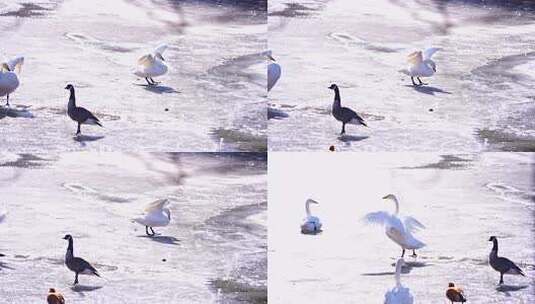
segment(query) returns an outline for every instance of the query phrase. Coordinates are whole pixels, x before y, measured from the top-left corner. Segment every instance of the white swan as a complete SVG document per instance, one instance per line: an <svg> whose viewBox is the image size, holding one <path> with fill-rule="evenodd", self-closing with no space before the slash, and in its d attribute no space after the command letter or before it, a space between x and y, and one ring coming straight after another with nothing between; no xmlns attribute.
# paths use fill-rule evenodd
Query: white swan
<svg viewBox="0 0 535 304"><path fill-rule="evenodd" d="M425 228L426 227L414 218L409 216L403 217L399 217L399 202L395 195L389 194L382 198L386 200L392 200L395 204L395 213L393 214L383 211L368 213L364 218L367 222L379 224L383 225L385 228L385 232L388 237L402 248L402 253L401 257L404 257L405 251L406 249L413 250L413 257L417 257L415 250L423 247L426 245L414 237L412 233L419 229Z"/></svg>
<svg viewBox="0 0 535 304"><path fill-rule="evenodd" d="M162 55L167 48L167 44L161 44L154 50L152 54L146 54L138 59L138 65L134 72L134 74L145 79L149 85L154 85L158 83L151 78L161 76L167 73L168 67Z"/></svg>
<svg viewBox="0 0 535 304"><path fill-rule="evenodd" d="M15 58L1 63L0 72L0 96L7 96L7 101L6 105L9 106L9 95L15 91L18 88L19 84L18 74L20 74L22 66L24 62L24 57L17 57Z"/></svg>
<svg viewBox="0 0 535 304"><path fill-rule="evenodd" d="M269 92L276 83L280 77L281 75L281 67L272 56L270 51L267 55L269 61L267 73L267 87Z"/></svg>
<svg viewBox="0 0 535 304"><path fill-rule="evenodd" d="M408 57L408 62L409 64L408 69L401 70L401 72L411 77L411 81L415 86L427 84L421 81L420 77L430 77L434 75L437 71L435 62L431 58L435 52L441 49L439 48L429 48L423 51L418 51L411 53ZM414 77L418 78L419 84L415 84Z"/></svg>
<svg viewBox="0 0 535 304"><path fill-rule="evenodd" d="M166 207L169 203L169 199L159 199L149 204L144 210L145 212L143 216L134 218L133 220L138 223L145 226L147 235L151 236L156 235L152 227L160 227L167 226L171 219L171 214L170 210ZM150 228L151 233L148 232Z"/></svg>
<svg viewBox="0 0 535 304"><path fill-rule="evenodd" d="M301 232L305 234L312 234L320 232L321 230L322 225L319 218L315 216L311 215L310 208L310 204L319 204L318 202L311 199L309 199L305 202L306 218L305 217L301 226Z"/></svg>
<svg viewBox="0 0 535 304"><path fill-rule="evenodd" d="M410 288L403 287L400 280L402 266L404 265L404 261L401 257L396 263L395 278L396 282L396 286L390 290L385 293L385 297L384 304L413 304L414 301L409 289Z"/></svg>

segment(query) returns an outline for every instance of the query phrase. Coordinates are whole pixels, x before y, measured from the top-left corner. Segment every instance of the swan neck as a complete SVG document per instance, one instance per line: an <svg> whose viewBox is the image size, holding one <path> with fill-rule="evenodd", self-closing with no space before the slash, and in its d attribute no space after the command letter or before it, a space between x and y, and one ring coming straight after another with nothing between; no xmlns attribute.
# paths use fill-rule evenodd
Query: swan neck
<svg viewBox="0 0 535 304"><path fill-rule="evenodd" d="M397 263L396 266L395 275L396 285L399 286L401 285L401 270L402 266L401 263Z"/></svg>
<svg viewBox="0 0 535 304"><path fill-rule="evenodd" d="M306 215L309 216L311 215L310 208L310 202L308 201L306 201L305 205Z"/></svg>
<svg viewBox="0 0 535 304"><path fill-rule="evenodd" d="M391 197L393 198L391 198L395 205L395 215L398 215L399 213L399 203L398 199L394 196Z"/></svg>
<svg viewBox="0 0 535 304"><path fill-rule="evenodd" d="M166 209L163 210L163 211L166 215L169 221L171 220L171 215L170 210L166 208Z"/></svg>

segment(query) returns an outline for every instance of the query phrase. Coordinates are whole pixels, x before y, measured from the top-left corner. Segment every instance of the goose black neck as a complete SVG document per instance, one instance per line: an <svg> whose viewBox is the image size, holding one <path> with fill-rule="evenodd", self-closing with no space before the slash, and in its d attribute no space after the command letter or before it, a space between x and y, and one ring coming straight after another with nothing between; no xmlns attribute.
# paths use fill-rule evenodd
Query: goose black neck
<svg viewBox="0 0 535 304"><path fill-rule="evenodd" d="M493 239L493 243L492 252L494 252L496 255L498 252L498 241L495 239Z"/></svg>
<svg viewBox="0 0 535 304"><path fill-rule="evenodd" d="M71 87L70 89L70 93L69 102L73 104L74 106L75 104L75 92L74 88Z"/></svg>
<svg viewBox="0 0 535 304"><path fill-rule="evenodd" d="M67 257L72 257L74 256L73 251L73 241L74 240L70 239L67 241L69 242L67 250Z"/></svg>
<svg viewBox="0 0 535 304"><path fill-rule="evenodd" d="M335 93L334 102L335 105L340 106L341 99L339 90L336 86L334 89Z"/></svg>

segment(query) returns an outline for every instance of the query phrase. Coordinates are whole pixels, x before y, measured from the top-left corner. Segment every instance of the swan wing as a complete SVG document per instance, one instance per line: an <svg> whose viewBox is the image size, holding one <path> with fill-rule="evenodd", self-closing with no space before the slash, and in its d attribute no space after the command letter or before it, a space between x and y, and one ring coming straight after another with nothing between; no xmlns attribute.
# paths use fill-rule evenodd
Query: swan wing
<svg viewBox="0 0 535 304"><path fill-rule="evenodd" d="M431 59L431 58L433 55L435 53L440 50L441 50L441 48L437 48L431 47L433 48L428 48L424 51L423 56L423 60L426 60Z"/></svg>
<svg viewBox="0 0 535 304"><path fill-rule="evenodd" d="M423 56L421 51L417 51L408 55L408 59L407 60L409 64L416 66L423 62Z"/></svg>
<svg viewBox="0 0 535 304"><path fill-rule="evenodd" d="M138 59L138 64L142 65L145 67L149 67L153 64L155 60L153 55L152 54L148 54L143 56Z"/></svg>
<svg viewBox="0 0 535 304"><path fill-rule="evenodd" d="M268 91L272 90L271 89L276 83L280 77L281 75L281 68L279 64L275 63L270 63L268 66L268 76L267 74L268 80Z"/></svg>
<svg viewBox="0 0 535 304"><path fill-rule="evenodd" d="M378 211L380 212L374 212L366 214L363 220L368 223L372 224L385 225L390 224L392 220L392 216L387 212L383 211Z"/></svg>
<svg viewBox="0 0 535 304"><path fill-rule="evenodd" d="M165 44L161 44L157 46L154 50L154 54L158 54L162 55L164 51L168 48L168 45L164 43Z"/></svg>
<svg viewBox="0 0 535 304"><path fill-rule="evenodd" d="M403 223L407 231L414 232L426 228L423 224L414 218L410 216L405 216L407 217L403 217Z"/></svg>
<svg viewBox="0 0 535 304"><path fill-rule="evenodd" d="M2 63L0 67L0 71L3 72L11 71L10 70L9 65L6 63Z"/></svg>
<svg viewBox="0 0 535 304"><path fill-rule="evenodd" d="M157 226L165 226L170 222L169 218L167 214L161 211L155 211L150 213L145 216L144 221L148 226L156 227Z"/></svg>
<svg viewBox="0 0 535 304"><path fill-rule="evenodd" d="M168 203L169 205L169 200L166 198L162 199L159 199L153 202L152 202L145 207L144 211L148 213L157 212L161 211Z"/></svg>
<svg viewBox="0 0 535 304"><path fill-rule="evenodd" d="M20 74L22 66L24 63L24 57L22 56L18 56L6 62L9 67L11 71L16 71L17 74Z"/></svg>

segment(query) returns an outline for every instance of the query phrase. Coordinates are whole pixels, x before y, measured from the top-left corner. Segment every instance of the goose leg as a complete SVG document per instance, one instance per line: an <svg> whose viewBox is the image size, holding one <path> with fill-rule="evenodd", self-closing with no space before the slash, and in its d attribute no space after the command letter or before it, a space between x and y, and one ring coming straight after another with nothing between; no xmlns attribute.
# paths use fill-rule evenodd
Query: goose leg
<svg viewBox="0 0 535 304"><path fill-rule="evenodd" d="M418 85L414 80L414 77L411 76L411 80L413 85L415 86L419 86Z"/></svg>
<svg viewBox="0 0 535 304"><path fill-rule="evenodd" d="M403 247L402 252L401 258L403 258L405 253L405 249Z"/></svg>
<svg viewBox="0 0 535 304"><path fill-rule="evenodd" d="M149 77L149 78L152 82L154 84L158 84L161 82L156 82L155 79L154 81L152 77Z"/></svg>
<svg viewBox="0 0 535 304"><path fill-rule="evenodd" d="M6 106L9 107L10 106L9 101L9 94L7 94L7 101Z"/></svg>
<svg viewBox="0 0 535 304"><path fill-rule="evenodd" d="M413 250L413 252L412 257L416 258L417 257L417 253L416 255L415 250Z"/></svg>
<svg viewBox="0 0 535 304"><path fill-rule="evenodd" d="M156 234L152 227L149 227L152 233L152 237L153 236Z"/></svg>
<svg viewBox="0 0 535 304"><path fill-rule="evenodd" d="M500 273L500 280L499 284L504 284L503 275L503 273Z"/></svg>
<svg viewBox="0 0 535 304"><path fill-rule="evenodd" d="M345 123L343 123L342 128L340 135L346 134L345 133Z"/></svg>
<svg viewBox="0 0 535 304"><path fill-rule="evenodd" d="M80 135L81 133L81 124L78 122L77 132L76 135Z"/></svg>
<svg viewBox="0 0 535 304"><path fill-rule="evenodd" d="M420 78L418 76L417 78L419 82L419 85L427 85L427 83L422 82Z"/></svg>
<svg viewBox="0 0 535 304"><path fill-rule="evenodd" d="M77 274L76 272L75 277L74 285L78 284L78 272Z"/></svg>
<svg viewBox="0 0 535 304"><path fill-rule="evenodd" d="M145 77L146 82L147 80L148 85L150 85L150 86L155 84L151 83L147 77Z"/></svg>

